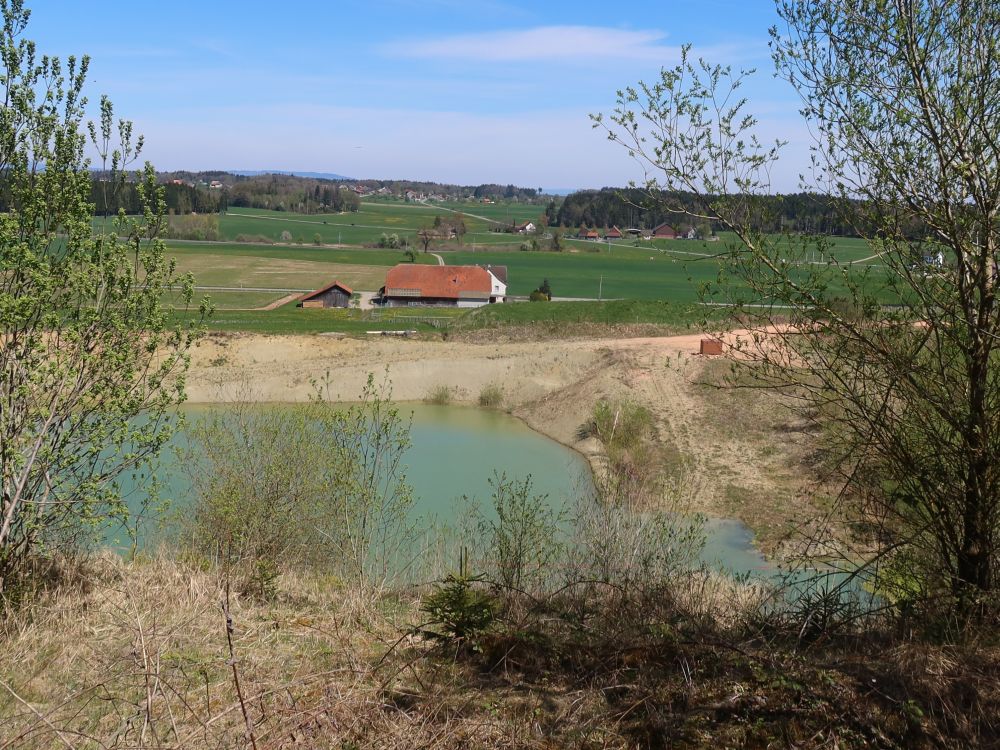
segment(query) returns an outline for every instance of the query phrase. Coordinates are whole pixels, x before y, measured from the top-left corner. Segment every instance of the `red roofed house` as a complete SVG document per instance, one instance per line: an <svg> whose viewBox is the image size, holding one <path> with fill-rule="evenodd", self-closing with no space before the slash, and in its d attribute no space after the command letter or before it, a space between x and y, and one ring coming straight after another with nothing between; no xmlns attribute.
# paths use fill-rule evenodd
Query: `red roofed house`
<svg viewBox="0 0 1000 750"><path fill-rule="evenodd" d="M590 240L600 240L600 233L595 229L590 229L582 226L577 235L577 239Z"/></svg>
<svg viewBox="0 0 1000 750"><path fill-rule="evenodd" d="M388 271L385 285L379 293L384 305L391 307L418 306L448 306L464 308L477 307L497 302L505 302L507 284L489 269L476 266L438 266L411 264L399 264Z"/></svg>
<svg viewBox="0 0 1000 750"><path fill-rule="evenodd" d="M296 305L305 308L331 308L335 307L348 308L353 293L352 289L334 280L334 282L315 291L302 296Z"/></svg>
<svg viewBox="0 0 1000 750"><path fill-rule="evenodd" d="M654 228L653 233L653 237L659 239L677 239L677 234L675 229L666 223L663 223Z"/></svg>
<svg viewBox="0 0 1000 750"><path fill-rule="evenodd" d="M621 231L616 227L618 226L614 226L605 233L605 238L610 240L613 239L622 239L623 235Z"/></svg>

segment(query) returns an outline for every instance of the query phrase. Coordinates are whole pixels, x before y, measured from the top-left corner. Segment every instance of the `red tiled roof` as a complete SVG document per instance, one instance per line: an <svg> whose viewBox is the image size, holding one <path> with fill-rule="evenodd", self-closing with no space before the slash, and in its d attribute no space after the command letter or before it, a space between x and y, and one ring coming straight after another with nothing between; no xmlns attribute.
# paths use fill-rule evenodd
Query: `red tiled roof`
<svg viewBox="0 0 1000 750"><path fill-rule="evenodd" d="M437 266L410 264L401 264L390 269L386 277L385 290L386 296L406 296L432 298L457 299L461 297L489 297L492 290L492 283L489 273L483 268L476 266Z"/></svg>

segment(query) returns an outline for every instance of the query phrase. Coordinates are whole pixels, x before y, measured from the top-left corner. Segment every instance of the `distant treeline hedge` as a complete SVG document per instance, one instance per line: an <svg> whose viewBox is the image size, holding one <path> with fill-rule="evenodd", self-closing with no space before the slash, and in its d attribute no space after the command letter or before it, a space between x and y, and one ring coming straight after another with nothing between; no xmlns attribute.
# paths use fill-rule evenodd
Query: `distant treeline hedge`
<svg viewBox="0 0 1000 750"><path fill-rule="evenodd" d="M704 213L705 204L717 200L715 196L701 197L684 193L669 193L652 194L646 190L605 188L598 191L582 191L568 195L559 207L551 202L545 212L549 224L567 227L586 227L652 228L665 222L677 229L683 230L700 222L682 211L667 211L663 206L671 205L696 214ZM838 200L830 196L812 193L795 194L755 197L748 206L754 224L762 231L777 232L782 230L827 235L855 236L858 230L844 219Z"/></svg>
<svg viewBox="0 0 1000 750"><path fill-rule="evenodd" d="M228 187L229 206L265 209L310 214L329 212L357 212L360 207L360 197L345 186L333 181L298 177L289 175L270 174L252 177L240 177Z"/></svg>
<svg viewBox="0 0 1000 750"><path fill-rule="evenodd" d="M222 190L212 190L198 186L167 184L164 187L166 207L169 213L181 215L193 213L203 214L224 212L228 206L226 192ZM142 212L142 204L135 184L127 183L114 191L107 189L108 185L96 177L92 183L91 199L95 207L95 215L99 216L116 214L121 206L129 214L137 214Z"/></svg>

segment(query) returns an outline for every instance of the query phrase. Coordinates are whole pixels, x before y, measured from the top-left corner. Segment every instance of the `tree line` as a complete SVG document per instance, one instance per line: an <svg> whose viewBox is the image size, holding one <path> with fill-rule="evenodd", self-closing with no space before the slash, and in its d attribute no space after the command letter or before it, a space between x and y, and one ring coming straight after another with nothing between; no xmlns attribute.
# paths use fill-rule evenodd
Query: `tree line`
<svg viewBox="0 0 1000 750"><path fill-rule="evenodd" d="M290 175L270 174L254 177L237 177L228 188L230 206L273 210L309 214L332 212L357 212L360 207L360 197L345 185L329 180L303 178Z"/></svg>
<svg viewBox="0 0 1000 750"><path fill-rule="evenodd" d="M706 215L706 205L718 200L719 196L699 195L691 192L650 190L643 188L605 188L600 190L582 191L568 195L559 206L551 201L546 209L548 224L566 227L626 227L650 229L665 222L677 229L686 229L692 225L693 217ZM810 234L840 236L857 236L858 228L846 213L844 200L820 193L800 192L791 195L755 196L753 222L758 231L775 232L787 231Z"/></svg>
<svg viewBox="0 0 1000 750"><path fill-rule="evenodd" d="M166 209L170 214L184 215L193 213L204 214L225 212L228 207L228 196L224 190L211 190L194 185L162 184L162 195ZM142 213L144 202L137 183L129 182L119 183L113 187L102 177L94 177L91 182L91 200L96 216L115 215L121 207L129 215L137 215Z"/></svg>

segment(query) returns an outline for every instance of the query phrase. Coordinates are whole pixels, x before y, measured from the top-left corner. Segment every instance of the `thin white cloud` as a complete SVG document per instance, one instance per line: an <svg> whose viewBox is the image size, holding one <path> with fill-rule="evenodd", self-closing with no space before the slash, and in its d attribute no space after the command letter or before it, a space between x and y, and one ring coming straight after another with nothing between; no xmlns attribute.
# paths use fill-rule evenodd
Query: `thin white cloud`
<svg viewBox="0 0 1000 750"><path fill-rule="evenodd" d="M416 59L464 60L495 62L544 61L592 61L627 60L669 63L679 58L680 46L663 44L668 34L657 30L631 30L609 27L567 26L544 26L524 29L455 35L417 40L404 40L382 45L381 50L387 54Z"/></svg>

